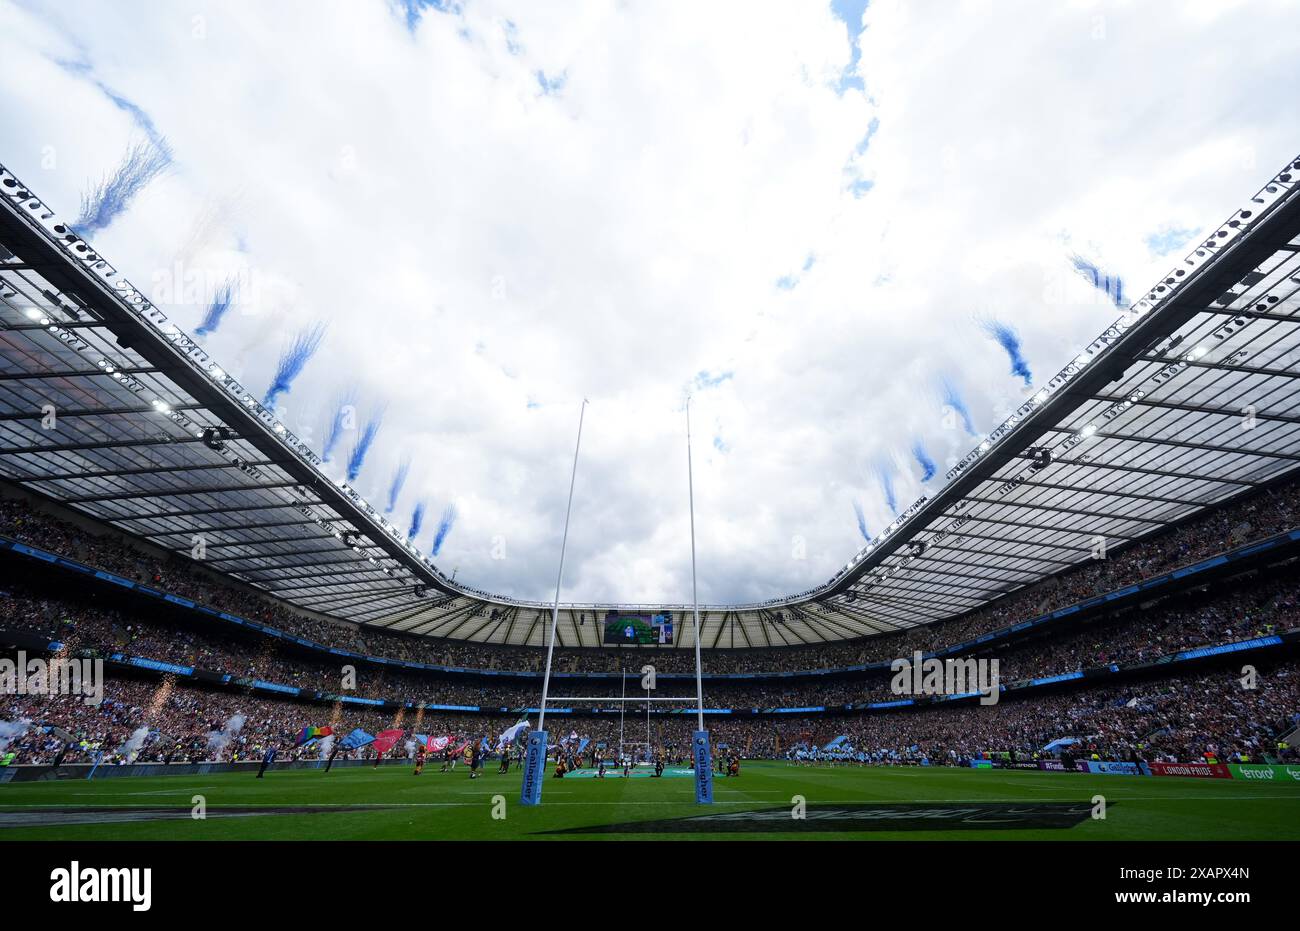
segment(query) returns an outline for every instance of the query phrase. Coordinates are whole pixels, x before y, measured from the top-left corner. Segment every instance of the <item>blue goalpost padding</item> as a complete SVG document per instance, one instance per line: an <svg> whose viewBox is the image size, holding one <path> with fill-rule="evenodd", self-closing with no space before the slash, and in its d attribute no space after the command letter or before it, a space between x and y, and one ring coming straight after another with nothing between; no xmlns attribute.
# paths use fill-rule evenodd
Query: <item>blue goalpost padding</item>
<svg viewBox="0 0 1300 931"><path fill-rule="evenodd" d="M534 806L540 804L542 783L544 776L548 734L543 729L529 733L520 800L523 805Z"/></svg>
<svg viewBox="0 0 1300 931"><path fill-rule="evenodd" d="M695 772L695 780L696 800L697 804L713 804L712 760L708 733L705 729L694 732L692 741Z"/></svg>

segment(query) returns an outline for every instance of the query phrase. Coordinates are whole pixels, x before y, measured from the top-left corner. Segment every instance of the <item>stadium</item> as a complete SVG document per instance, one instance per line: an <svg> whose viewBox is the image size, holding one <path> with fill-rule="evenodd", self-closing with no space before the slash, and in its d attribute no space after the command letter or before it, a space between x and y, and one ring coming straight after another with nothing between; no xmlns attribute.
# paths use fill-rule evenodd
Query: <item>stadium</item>
<svg viewBox="0 0 1300 931"><path fill-rule="evenodd" d="M1050 378L1039 378L959 453L927 468L913 504L894 504L872 535L855 500L861 547L821 582L764 600L700 600L711 566L698 480L713 414L688 394L679 407L681 491L671 555L688 581L677 600L573 600L572 548L582 536L586 412L614 400L565 398L560 498L541 548L554 597L525 597L486 588L438 555L456 515L450 505L431 546L421 547L423 499L409 524L394 515L405 470L383 503L361 462L374 435L335 408L321 444L276 404L313 359L313 337L290 344L273 374L225 356L210 338L232 298L212 296L198 329L99 248L111 216L67 217L29 170L0 165L0 836L18 842L326 840L587 841L1091 841L1300 841L1300 156L1255 172L1227 217L1209 217L1148 288L1132 299L1095 267L1076 269L1110 301L1111 319ZM346 469L331 448L340 430L360 435ZM744 574L769 574L755 558Z"/></svg>

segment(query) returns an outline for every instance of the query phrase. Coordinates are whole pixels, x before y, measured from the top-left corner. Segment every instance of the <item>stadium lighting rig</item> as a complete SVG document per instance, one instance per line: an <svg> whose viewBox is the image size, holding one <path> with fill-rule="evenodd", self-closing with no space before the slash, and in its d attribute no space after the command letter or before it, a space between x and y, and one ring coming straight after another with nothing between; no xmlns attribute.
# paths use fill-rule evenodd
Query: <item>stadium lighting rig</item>
<svg viewBox="0 0 1300 931"><path fill-rule="evenodd" d="M205 446L215 451L220 451L224 449L227 442L233 438L233 431L223 426L203 427L202 438Z"/></svg>

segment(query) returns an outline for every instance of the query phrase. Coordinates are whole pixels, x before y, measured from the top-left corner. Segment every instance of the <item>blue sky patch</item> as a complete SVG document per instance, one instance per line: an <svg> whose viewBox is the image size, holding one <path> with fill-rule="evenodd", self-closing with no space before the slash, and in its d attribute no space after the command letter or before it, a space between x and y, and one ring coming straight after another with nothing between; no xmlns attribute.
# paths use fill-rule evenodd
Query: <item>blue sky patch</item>
<svg viewBox="0 0 1300 931"><path fill-rule="evenodd" d="M698 389L707 389L716 387L727 381L731 380L734 376L734 371L727 371L721 372L716 375L711 374L708 370L698 372L694 380L695 387Z"/></svg>
<svg viewBox="0 0 1300 931"><path fill-rule="evenodd" d="M1144 241L1149 250L1156 256L1164 256L1184 248L1198 233L1200 229L1174 226L1166 226L1159 231L1148 235Z"/></svg>
<svg viewBox="0 0 1300 931"><path fill-rule="evenodd" d="M857 71L861 58L859 38L864 29L863 18L870 0L832 0L830 6L834 15L845 23L851 50L850 62L841 74L837 90L841 94L850 89L854 89L865 92L865 83Z"/></svg>
<svg viewBox="0 0 1300 931"><path fill-rule="evenodd" d="M432 10L437 12L458 15L463 11L463 4L454 0L393 0L394 6L403 17L407 30L413 33L418 26L426 10Z"/></svg>
<svg viewBox="0 0 1300 931"><path fill-rule="evenodd" d="M562 90L567 82L567 72L562 72L558 75L554 76L549 76L543 71L539 69L536 73L537 80L543 94L549 96L555 96Z"/></svg>

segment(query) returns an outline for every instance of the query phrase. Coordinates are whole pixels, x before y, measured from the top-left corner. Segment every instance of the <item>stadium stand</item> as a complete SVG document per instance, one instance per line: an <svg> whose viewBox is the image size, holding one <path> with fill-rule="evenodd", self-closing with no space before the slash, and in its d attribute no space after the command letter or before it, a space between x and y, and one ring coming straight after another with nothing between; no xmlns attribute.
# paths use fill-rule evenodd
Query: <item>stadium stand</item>
<svg viewBox="0 0 1300 931"><path fill-rule="evenodd" d="M1068 570L1031 590L1011 595L957 620L903 632L826 645L772 649L710 649L705 667L708 673L746 673L820 670L884 661L919 650L930 651L976 637L1189 564L1232 547L1260 540L1300 526L1300 483L1292 482L1233 502L1104 561ZM14 498L0 502L0 535L54 552L218 609L235 613L321 644L401 661L487 669L539 670L543 656L540 651L401 635L308 617L261 595L218 583L180 556L153 557L103 527L98 534L35 509L29 501ZM569 672L614 672L646 661L644 648L630 662L619 649L556 650L556 669ZM652 660L661 672L688 672L690 657L675 650L652 650Z"/></svg>
<svg viewBox="0 0 1300 931"><path fill-rule="evenodd" d="M685 606L559 605L555 682L601 699L623 687L622 673L654 662L663 696L688 695L695 646L702 648L713 742L749 755L814 760L831 739L856 762L948 764L1003 754L1045 754L1047 745L1125 760L1292 759L1298 688L1295 563L1300 543L1294 376L1296 282L1300 282L1300 206L1291 163L1027 400L824 584L759 604L704 607L699 634L682 622L673 644L601 648L599 622L605 609L683 611ZM6 335L0 450L0 558L7 569L0 618L8 650L105 660L106 701L89 707L76 696L6 695L9 763L241 758L288 743L306 723L485 737L526 715L538 691L549 605L482 592L450 579L311 450L10 173L0 166L0 267L8 290L0 312ZM888 679L891 661L919 653L948 660L993 659L1005 665L996 705L974 692L901 698ZM607 708L553 709L574 733L608 744L617 716ZM660 746L685 748L691 717L665 705L646 713ZM64 413L53 441L31 415L46 399ZM340 681L340 666L357 665L355 689ZM189 559L195 538L217 553Z"/></svg>
<svg viewBox="0 0 1300 931"><path fill-rule="evenodd" d="M884 711L864 706L892 703L887 670L861 667L920 650L944 648L1219 553L1219 549L1274 537L1293 523L1295 484L1261 492L1139 545L1113 561L1066 572L1041 589L1009 596L970 616L944 625L851 643L794 650L708 650L704 668L737 677L711 680L709 705L748 718L710 721L716 740L754 757L819 756L812 749L839 735L857 762L957 764L990 753L1042 754L1048 742L1067 736L1108 759L1291 759L1295 752L1275 745L1300 707L1300 674L1289 648L1258 647L1272 665L1257 690L1242 693L1231 671L1154 664L1182 652L1292 633L1298 622L1294 554L1282 550L1273 564L1246 568L1233 576L1043 629L1024 638L994 641L1004 684L1101 667L1157 667L1120 684L1075 680L1066 691L1036 692L1032 702L1009 697L994 707L974 705ZM0 642L57 645L61 654L112 659L105 704L93 709L74 697L15 697L0 717L29 723L23 737L10 743L11 763L86 762L104 750L110 762L255 758L269 745L288 749L292 736L307 722L330 723L335 730L395 728L475 739L501 732L537 702L536 651L480 644L434 643L327 622L204 577L172 556L159 559L108 530L63 520L16 497L0 504L0 534L247 617L322 642L315 648L228 623L170 602L116 594L111 586L37 564L0 591ZM622 681L608 676L621 651L562 652L560 665L582 681L583 694L618 696ZM338 696L339 662L328 658L326 646L368 650L384 662L361 663L349 698L383 702L382 707L358 708ZM688 744L688 721L661 708L653 711L654 740L679 751ZM614 743L616 723L581 713L567 720L591 745ZM224 690L169 674L164 665L211 671L228 680ZM391 661L448 662L474 663L457 671L401 669ZM694 682L667 678L655 694L691 696ZM267 695L257 682L295 689L299 700ZM238 715L247 721L229 742L217 738ZM481 673L505 671L527 676L509 685ZM75 735L72 747L49 734L52 727ZM312 757L319 749L293 749L292 757ZM390 752L396 758L410 752L405 741ZM129 738L142 726L150 732L134 744ZM990 650L987 641L957 655ZM816 707L822 714L778 712ZM5 552L7 566L25 557ZM365 749L343 755L365 758Z"/></svg>

